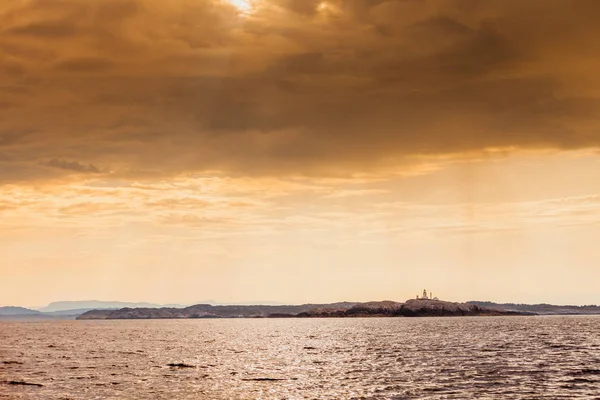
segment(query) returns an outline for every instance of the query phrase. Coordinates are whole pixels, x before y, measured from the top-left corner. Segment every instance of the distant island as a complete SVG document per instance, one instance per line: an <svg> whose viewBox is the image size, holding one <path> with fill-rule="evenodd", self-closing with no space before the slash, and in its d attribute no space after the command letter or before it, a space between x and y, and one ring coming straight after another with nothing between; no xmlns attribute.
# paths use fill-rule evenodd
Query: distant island
<svg viewBox="0 0 600 400"><path fill-rule="evenodd" d="M150 303L131 303L111 301L101 301L55 302L45 307L34 310L22 307L0 307L0 320L55 320L76 319L80 320L163 319L218 318L290 318L405 317L440 316L491 316L514 315L600 315L600 306L594 305L579 306L568 305L497 303L486 301L471 301L464 303L459 303L441 300L424 290L422 295L404 302L388 301L360 302L342 302L326 304L283 305L275 304L254 305L250 303L235 305L228 304L204 303L190 306L176 305L162 305Z"/></svg>
<svg viewBox="0 0 600 400"><path fill-rule="evenodd" d="M173 308L152 309L148 308L125 308L118 310L97 310L89 311L76 318L80 320L97 320L146 319L182 319L205 318L325 318L364 317L412 317L435 316L490 316L513 315L531 315L531 313L513 310L505 310L464 303L456 303L438 300L420 298L409 300L403 303L388 301L360 303L309 304L301 305L273 306L262 305L250 306L214 306L206 304L195 305L181 309Z"/></svg>
<svg viewBox="0 0 600 400"><path fill-rule="evenodd" d="M92 300L90 301L60 301L51 303L47 306L39 309L38 311L45 313L67 313L80 310L105 309L119 309L127 307L136 308L153 308L170 307L181 308L186 306L181 305L171 304L164 305L144 302L133 303L129 302L111 301L102 301Z"/></svg>
<svg viewBox="0 0 600 400"><path fill-rule="evenodd" d="M404 302L386 301L360 303L354 302L347 302L327 304L283 305L218 305L200 304L182 308L167 307L163 308L124 308L117 310L91 310L77 317L78 320L160 319L226 318L332 318L367 317L433 317L456 316L505 316L551 314L600 314L600 307L594 306L577 307L573 306L552 306L546 305L528 306L512 304L498 304L490 302L475 302L459 303L440 300L431 293L423 290L422 295Z"/></svg>
<svg viewBox="0 0 600 400"><path fill-rule="evenodd" d="M69 319L74 319L78 316L88 311L95 310L118 310L126 307L135 308L160 308L165 307L184 308L184 305L164 305L149 303L138 303L111 301L66 301L54 302L44 307L35 309L9 306L0 307L0 320L47 320L58 319L62 320Z"/></svg>
<svg viewBox="0 0 600 400"><path fill-rule="evenodd" d="M471 304L494 309L516 311L525 312L540 315L596 315L600 314L600 306L594 305L586 305L582 306L568 305L535 304L535 305L526 304L504 303L497 303L485 301L470 301L466 304Z"/></svg>

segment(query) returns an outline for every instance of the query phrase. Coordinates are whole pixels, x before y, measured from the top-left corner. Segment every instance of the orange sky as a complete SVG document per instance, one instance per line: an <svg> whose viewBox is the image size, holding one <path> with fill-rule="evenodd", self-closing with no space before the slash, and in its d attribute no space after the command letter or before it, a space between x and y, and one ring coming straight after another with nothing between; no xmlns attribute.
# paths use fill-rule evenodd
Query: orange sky
<svg viewBox="0 0 600 400"><path fill-rule="evenodd" d="M600 237L600 45L599 4L596 0L489 0L331 0L170 0L14 0L0 5L0 305L42 305L51 301L91 299L189 303L209 299L226 302L273 301L294 303L351 300L405 300L426 287L445 299L599 304L600 256L596 243Z"/></svg>

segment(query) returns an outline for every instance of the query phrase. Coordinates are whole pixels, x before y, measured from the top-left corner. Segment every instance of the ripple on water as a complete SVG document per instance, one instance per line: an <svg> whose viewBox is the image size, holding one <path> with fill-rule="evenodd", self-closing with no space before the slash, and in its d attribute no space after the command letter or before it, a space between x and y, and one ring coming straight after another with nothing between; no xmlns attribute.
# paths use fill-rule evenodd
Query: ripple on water
<svg viewBox="0 0 600 400"><path fill-rule="evenodd" d="M422 399L465 399L488 398L517 399L557 399L594 398L600 386L600 317L538 317L339 319L128 321L98 321L0 322L0 399L140 399L245 399L264 398L374 399L383 398Z"/></svg>

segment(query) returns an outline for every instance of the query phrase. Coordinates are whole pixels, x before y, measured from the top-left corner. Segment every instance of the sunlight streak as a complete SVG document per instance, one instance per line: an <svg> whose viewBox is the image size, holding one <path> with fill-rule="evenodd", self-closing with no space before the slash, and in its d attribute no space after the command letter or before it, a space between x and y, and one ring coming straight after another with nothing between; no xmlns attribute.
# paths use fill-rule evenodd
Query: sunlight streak
<svg viewBox="0 0 600 400"><path fill-rule="evenodd" d="M247 13L251 11L252 9L252 1L250 0L227 0L228 2L234 6L240 11L243 13Z"/></svg>

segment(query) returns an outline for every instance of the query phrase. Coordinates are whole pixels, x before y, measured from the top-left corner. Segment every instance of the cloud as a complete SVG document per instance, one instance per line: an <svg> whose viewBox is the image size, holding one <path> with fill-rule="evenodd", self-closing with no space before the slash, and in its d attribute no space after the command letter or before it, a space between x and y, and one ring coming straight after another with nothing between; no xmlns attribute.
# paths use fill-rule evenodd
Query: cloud
<svg viewBox="0 0 600 400"><path fill-rule="evenodd" d="M170 214L161 216L159 219L160 223L167 225L173 225L194 228L205 228L209 227L212 229L224 228L236 221L231 218L220 218L201 216L191 213L178 214L170 213Z"/></svg>
<svg viewBox="0 0 600 400"><path fill-rule="evenodd" d="M101 71L109 68L112 66L112 62L108 60L100 58L72 58L59 62L55 67L60 70L76 72L86 72Z"/></svg>
<svg viewBox="0 0 600 400"><path fill-rule="evenodd" d="M323 197L326 198L340 198L360 196L376 195L381 194L386 194L390 193L390 190L376 189L340 189L338 190L334 190L329 194Z"/></svg>
<svg viewBox="0 0 600 400"><path fill-rule="evenodd" d="M444 0L439 2L382 0L323 1L257 0L253 11L241 15L226 1L101 0L89 2L79 0L37 1L0 4L0 81L4 87L0 116L5 130L34 132L16 148L18 164L13 164L4 180L32 179L45 172L32 166L42 159L85 159L108 167L117 174L133 176L160 176L218 170L233 175L306 175L326 177L409 168L415 155L435 156L480 151L487 148L591 148L600 146L599 91L600 44L594 39L600 32L595 16L600 10L599 2L562 0L500 1Z"/></svg>
<svg viewBox="0 0 600 400"><path fill-rule="evenodd" d="M12 27L7 32L8 34L17 35L22 35L48 38L73 36L77 31L71 26L62 22L51 22L46 22L35 23Z"/></svg>
<svg viewBox="0 0 600 400"><path fill-rule="evenodd" d="M89 173L96 174L101 172L96 166L90 164L86 165L81 164L75 161L66 161L58 159L53 159L43 164L49 167L70 171L81 173Z"/></svg>

